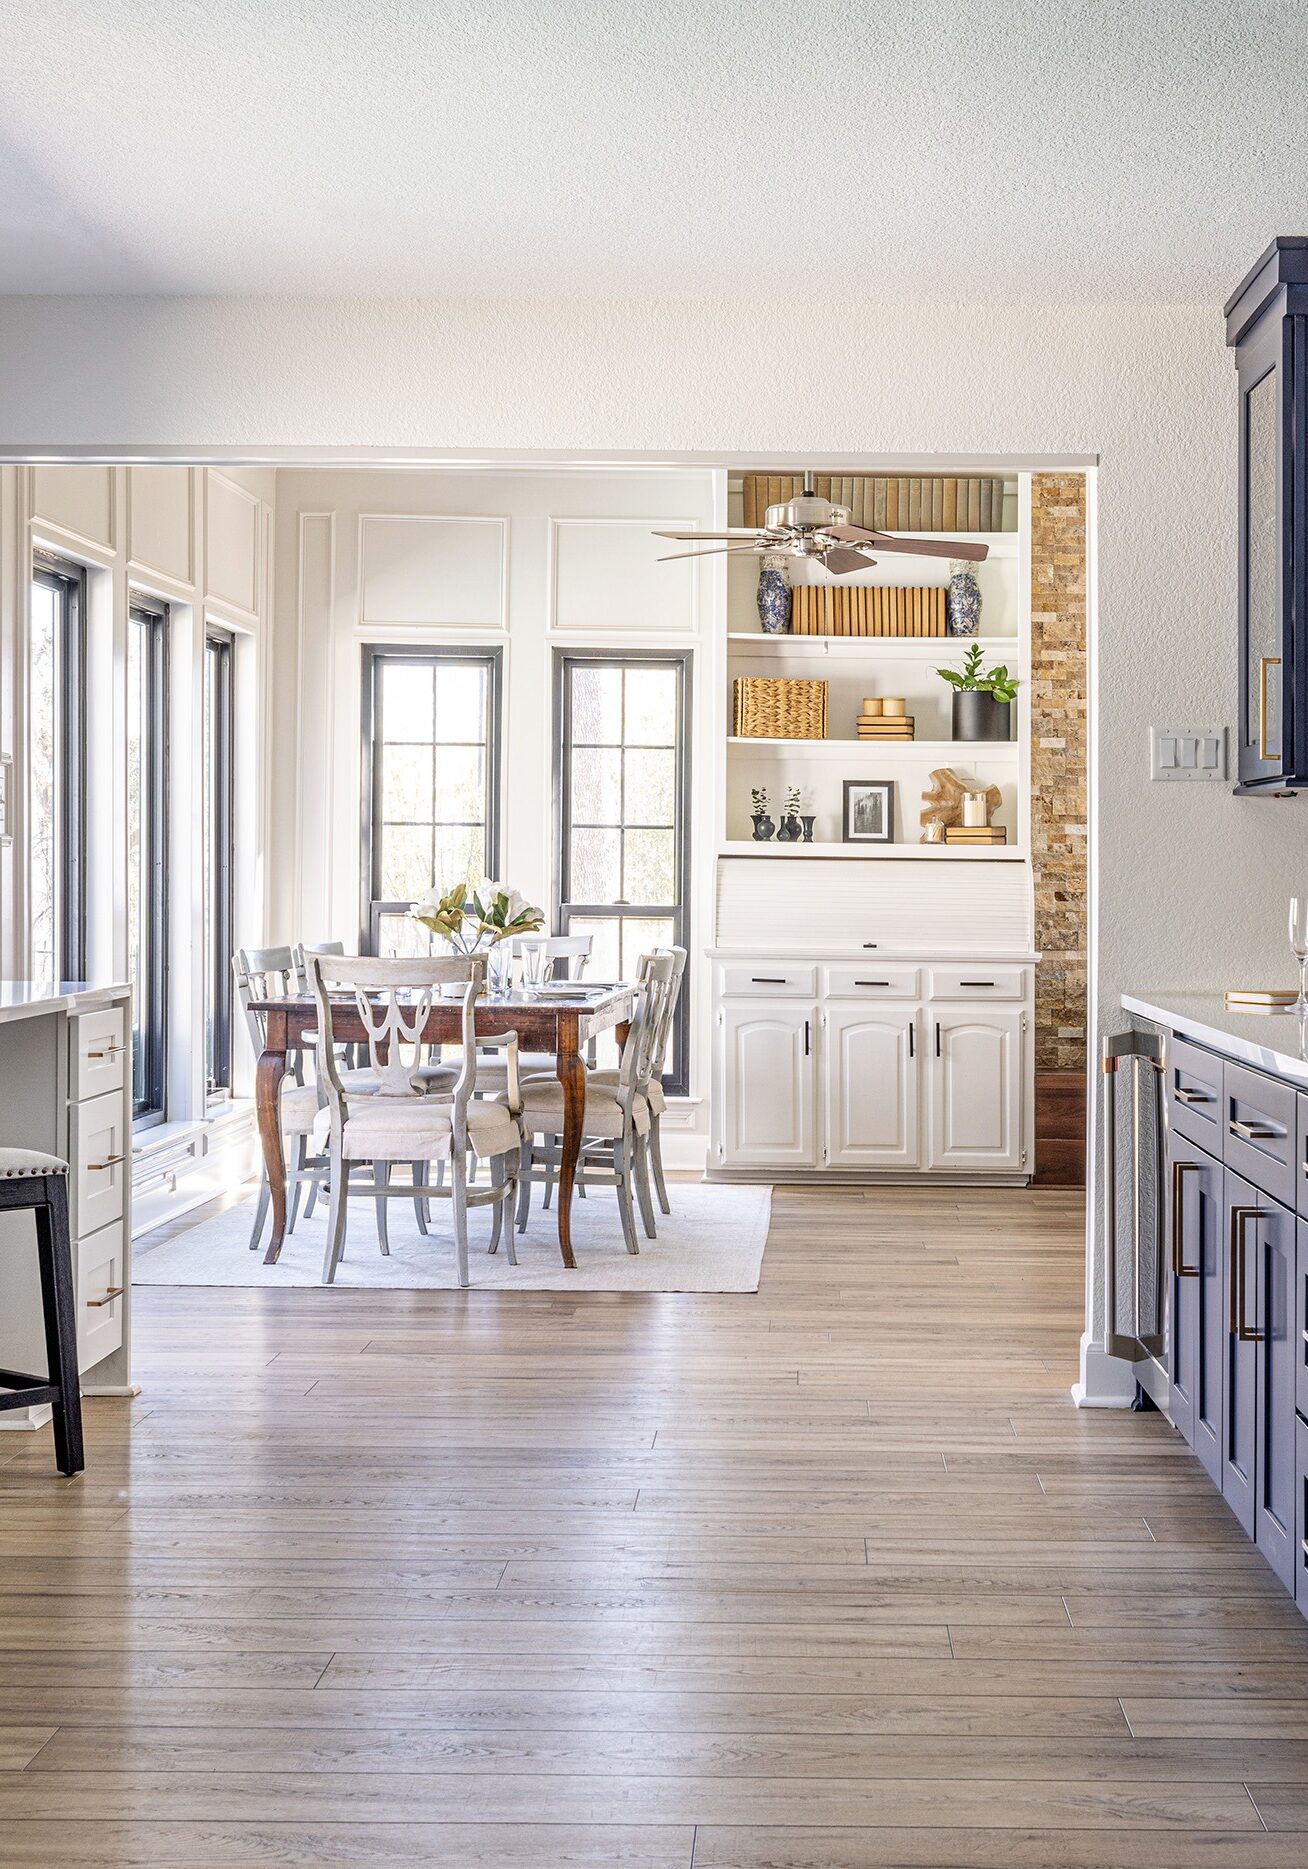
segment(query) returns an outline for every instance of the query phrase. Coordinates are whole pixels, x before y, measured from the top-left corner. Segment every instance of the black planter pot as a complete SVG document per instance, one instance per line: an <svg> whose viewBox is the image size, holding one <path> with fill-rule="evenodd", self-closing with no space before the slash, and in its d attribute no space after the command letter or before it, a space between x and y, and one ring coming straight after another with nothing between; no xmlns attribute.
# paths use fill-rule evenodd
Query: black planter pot
<svg viewBox="0 0 1308 1869"><path fill-rule="evenodd" d="M1011 703L998 701L988 691L978 690L954 691L952 698L952 738L963 742L1007 741L1011 739Z"/></svg>

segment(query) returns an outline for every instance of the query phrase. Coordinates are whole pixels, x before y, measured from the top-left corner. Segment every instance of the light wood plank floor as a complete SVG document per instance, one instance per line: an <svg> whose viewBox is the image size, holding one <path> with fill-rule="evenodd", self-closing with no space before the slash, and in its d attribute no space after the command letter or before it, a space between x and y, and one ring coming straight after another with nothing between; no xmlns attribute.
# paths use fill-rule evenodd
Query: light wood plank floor
<svg viewBox="0 0 1308 1869"><path fill-rule="evenodd" d="M74 1483L52 1474L49 1437L0 1436L0 1865L437 1865L439 1869L875 1869L904 1864L1010 1869L1270 1869L1308 1859L1308 1631L1161 1416L1076 1413L1069 1403L1082 1305L1081 1196L1071 1192L854 1190L780 1191L758 1296L138 1291L139 1403L88 1405L91 1469Z"/></svg>

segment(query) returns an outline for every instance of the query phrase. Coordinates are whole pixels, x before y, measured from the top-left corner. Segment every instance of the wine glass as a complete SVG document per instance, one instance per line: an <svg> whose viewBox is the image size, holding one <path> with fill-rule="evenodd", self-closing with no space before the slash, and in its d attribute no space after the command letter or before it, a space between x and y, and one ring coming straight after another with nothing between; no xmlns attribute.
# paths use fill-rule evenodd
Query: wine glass
<svg viewBox="0 0 1308 1869"><path fill-rule="evenodd" d="M1289 943L1298 963L1300 976L1299 993L1295 1011L1301 1019L1308 1017L1308 896L1290 898L1288 927Z"/></svg>

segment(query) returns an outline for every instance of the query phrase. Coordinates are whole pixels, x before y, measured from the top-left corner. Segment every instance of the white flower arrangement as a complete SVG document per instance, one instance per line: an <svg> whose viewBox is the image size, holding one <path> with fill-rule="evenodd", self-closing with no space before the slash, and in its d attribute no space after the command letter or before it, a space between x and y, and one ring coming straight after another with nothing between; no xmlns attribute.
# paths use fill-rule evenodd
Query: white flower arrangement
<svg viewBox="0 0 1308 1869"><path fill-rule="evenodd" d="M527 903L521 893L508 884L487 876L474 881L461 880L447 888L434 887L419 901L410 906L411 917L446 940L459 951L469 954L517 935L538 932L546 921L542 910Z"/></svg>

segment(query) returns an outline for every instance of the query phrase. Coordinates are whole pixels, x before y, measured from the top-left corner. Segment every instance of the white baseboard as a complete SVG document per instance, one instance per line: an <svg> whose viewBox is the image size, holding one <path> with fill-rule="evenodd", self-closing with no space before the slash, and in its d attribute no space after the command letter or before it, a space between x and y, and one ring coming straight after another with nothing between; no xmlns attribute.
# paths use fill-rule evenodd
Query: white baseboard
<svg viewBox="0 0 1308 1869"><path fill-rule="evenodd" d="M1077 1408L1130 1409L1135 1406L1137 1397L1137 1382L1133 1365L1129 1361L1106 1355L1101 1344L1085 1332L1081 1340L1081 1375L1070 1391Z"/></svg>

